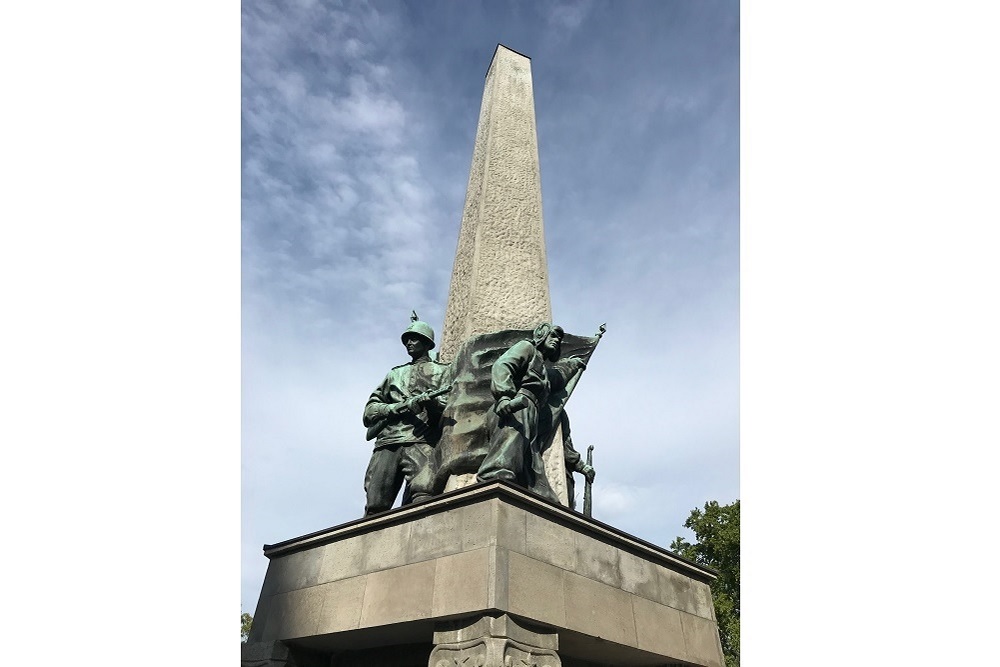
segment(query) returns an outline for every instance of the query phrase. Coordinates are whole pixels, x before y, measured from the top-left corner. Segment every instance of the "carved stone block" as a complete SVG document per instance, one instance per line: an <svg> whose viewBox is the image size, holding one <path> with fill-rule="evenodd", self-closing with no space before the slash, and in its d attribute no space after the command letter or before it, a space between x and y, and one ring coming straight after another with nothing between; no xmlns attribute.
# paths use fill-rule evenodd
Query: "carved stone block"
<svg viewBox="0 0 1000 667"><path fill-rule="evenodd" d="M507 615L503 614L498 616L486 616L459 622L452 622L440 625L443 629L435 633L435 646L429 658L428 667L561 667L562 663L556 650L558 646L558 635L530 629Z"/></svg>

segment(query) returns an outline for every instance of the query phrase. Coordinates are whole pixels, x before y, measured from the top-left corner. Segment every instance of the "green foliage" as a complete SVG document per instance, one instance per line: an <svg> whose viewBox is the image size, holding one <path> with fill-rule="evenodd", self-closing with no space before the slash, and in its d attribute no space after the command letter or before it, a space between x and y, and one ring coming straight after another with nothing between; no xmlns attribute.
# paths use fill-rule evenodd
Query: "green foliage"
<svg viewBox="0 0 1000 667"><path fill-rule="evenodd" d="M245 612L241 614L241 641L246 642L252 627L253 617L249 614Z"/></svg>
<svg viewBox="0 0 1000 667"><path fill-rule="evenodd" d="M682 556L719 571L718 579L712 584L713 600L718 621L721 641L727 667L739 667L740 625L740 500L729 505L721 506L716 501L706 502L704 510L694 509L683 525L695 532L697 543L691 544L679 536L669 547Z"/></svg>

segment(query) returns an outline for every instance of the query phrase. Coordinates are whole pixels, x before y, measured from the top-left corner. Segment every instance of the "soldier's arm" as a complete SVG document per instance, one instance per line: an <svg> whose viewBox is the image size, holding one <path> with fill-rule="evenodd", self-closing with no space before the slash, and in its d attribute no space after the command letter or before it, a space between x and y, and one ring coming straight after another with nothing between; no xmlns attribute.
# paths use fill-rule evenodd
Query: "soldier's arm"
<svg viewBox="0 0 1000 667"><path fill-rule="evenodd" d="M579 465L582 459L580 453L573 448L571 439L566 437L564 433L564 438L563 442L564 446L564 454L565 464L568 469L578 472L581 472Z"/></svg>
<svg viewBox="0 0 1000 667"><path fill-rule="evenodd" d="M390 377L387 375L383 381L370 396L364 410L363 417L363 423L366 428L371 426L383 419L393 412L395 405L390 401L389 396Z"/></svg>
<svg viewBox="0 0 1000 667"><path fill-rule="evenodd" d="M496 409L499 414L506 415L523 407L523 398L517 397L517 393L533 353L533 347L529 341L520 341L505 352L501 356L493 365L491 371L491 391L496 401Z"/></svg>
<svg viewBox="0 0 1000 667"><path fill-rule="evenodd" d="M519 341L500 356L493 365L491 371L491 391L495 399L512 398L518 390L532 353L531 343L527 341Z"/></svg>
<svg viewBox="0 0 1000 667"><path fill-rule="evenodd" d="M445 393L432 399L428 404L428 408L437 413L443 413L449 399L449 394Z"/></svg>
<svg viewBox="0 0 1000 667"><path fill-rule="evenodd" d="M565 437L564 442L564 457L567 470L585 475L588 480L592 482L595 476L595 471L593 467L587 464L579 452L573 448L571 439Z"/></svg>

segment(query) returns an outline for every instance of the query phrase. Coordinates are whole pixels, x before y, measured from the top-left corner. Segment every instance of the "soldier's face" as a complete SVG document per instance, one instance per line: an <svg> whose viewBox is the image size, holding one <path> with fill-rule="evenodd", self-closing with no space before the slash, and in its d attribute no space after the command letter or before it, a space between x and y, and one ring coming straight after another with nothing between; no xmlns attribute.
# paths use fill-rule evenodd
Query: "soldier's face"
<svg viewBox="0 0 1000 667"><path fill-rule="evenodd" d="M403 338L403 343L406 348L409 355L414 359L418 358L429 351L431 348L431 343L420 336L410 334Z"/></svg>
<svg viewBox="0 0 1000 667"><path fill-rule="evenodd" d="M543 347L551 354L555 354L558 353L561 341L561 337L556 331L552 331L547 336L543 343Z"/></svg>

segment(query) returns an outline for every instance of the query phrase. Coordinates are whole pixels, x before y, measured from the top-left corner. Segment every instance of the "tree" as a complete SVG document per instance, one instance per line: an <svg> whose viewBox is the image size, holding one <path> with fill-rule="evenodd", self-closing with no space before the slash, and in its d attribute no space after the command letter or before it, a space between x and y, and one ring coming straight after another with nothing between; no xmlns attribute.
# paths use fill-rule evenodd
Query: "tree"
<svg viewBox="0 0 1000 667"><path fill-rule="evenodd" d="M691 544L679 536L669 547L682 556L718 571L719 576L711 586L726 667L739 667L740 637L740 503L738 498L733 504L721 506L715 501L705 503L704 510L694 509L683 525L695 532L697 543Z"/></svg>
<svg viewBox="0 0 1000 667"><path fill-rule="evenodd" d="M241 614L241 642L247 642L252 627L253 617L249 614L245 612Z"/></svg>

